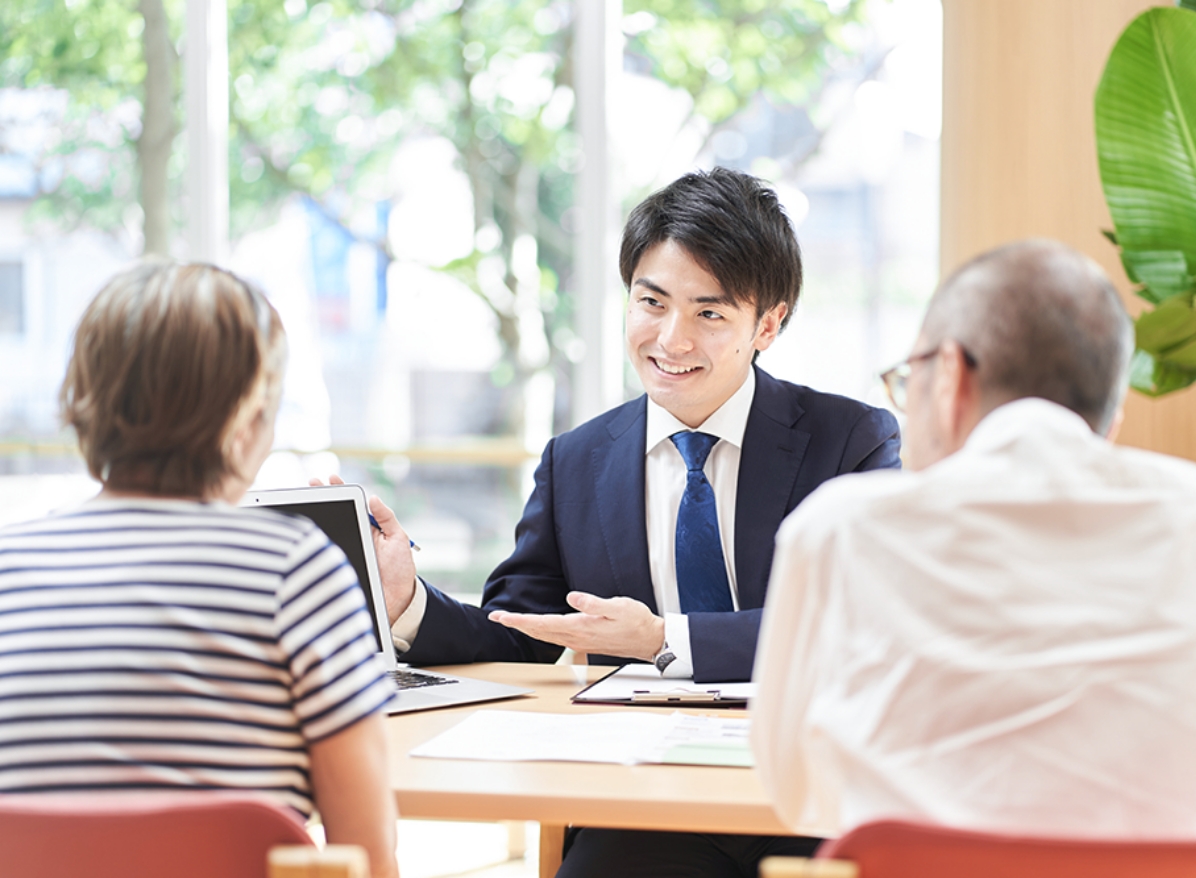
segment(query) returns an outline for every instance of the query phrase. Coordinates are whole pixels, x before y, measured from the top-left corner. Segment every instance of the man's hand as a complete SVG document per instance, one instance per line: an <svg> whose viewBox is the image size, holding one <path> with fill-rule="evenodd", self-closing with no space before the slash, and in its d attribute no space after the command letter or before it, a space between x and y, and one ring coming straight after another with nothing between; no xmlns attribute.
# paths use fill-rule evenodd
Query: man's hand
<svg viewBox="0 0 1196 878"><path fill-rule="evenodd" d="M646 605L632 598L620 597L605 599L586 593L574 591L567 595L567 603L579 612L575 614L526 614L495 610L488 615L490 620L522 632L536 639L570 648L579 653L595 653L651 661L664 645L664 619L653 614Z"/></svg>
<svg viewBox="0 0 1196 878"><path fill-rule="evenodd" d="M416 571L409 537L402 528L392 510L383 503L379 497L372 495L368 498L369 508L380 528L371 528L389 621L391 627L410 604L415 593ZM343 485L345 481L336 475L331 475L328 484ZM312 478L309 484L313 486L320 486L324 484L320 479Z"/></svg>

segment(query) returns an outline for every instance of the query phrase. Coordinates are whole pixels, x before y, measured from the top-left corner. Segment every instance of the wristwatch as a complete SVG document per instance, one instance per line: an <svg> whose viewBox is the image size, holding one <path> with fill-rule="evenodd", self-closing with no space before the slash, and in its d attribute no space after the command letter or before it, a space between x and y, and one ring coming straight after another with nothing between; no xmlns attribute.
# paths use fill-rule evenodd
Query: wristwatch
<svg viewBox="0 0 1196 878"><path fill-rule="evenodd" d="M666 642L654 659L654 665L660 674L664 674L668 666L677 658Z"/></svg>

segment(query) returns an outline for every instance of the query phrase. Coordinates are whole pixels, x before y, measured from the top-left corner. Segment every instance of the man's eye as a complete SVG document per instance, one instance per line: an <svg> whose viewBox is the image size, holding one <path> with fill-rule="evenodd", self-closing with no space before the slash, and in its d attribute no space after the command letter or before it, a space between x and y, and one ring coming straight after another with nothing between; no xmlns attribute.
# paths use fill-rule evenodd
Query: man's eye
<svg viewBox="0 0 1196 878"><path fill-rule="evenodd" d="M650 296L640 296L640 302L650 307L657 307L660 305L659 301L654 298Z"/></svg>
<svg viewBox="0 0 1196 878"><path fill-rule="evenodd" d="M708 319L722 319L722 315L716 312L710 310L701 311L699 316Z"/></svg>

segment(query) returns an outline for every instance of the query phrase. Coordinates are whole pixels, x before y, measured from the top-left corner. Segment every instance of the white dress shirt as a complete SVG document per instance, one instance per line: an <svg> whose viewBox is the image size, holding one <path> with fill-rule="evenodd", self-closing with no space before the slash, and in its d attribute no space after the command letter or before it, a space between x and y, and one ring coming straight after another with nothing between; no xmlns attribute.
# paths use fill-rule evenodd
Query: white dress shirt
<svg viewBox="0 0 1196 878"><path fill-rule="evenodd" d="M649 399L647 406L645 477L645 504L650 572L657 609L665 618L665 640L676 657L665 674L671 677L690 677L693 673L692 657L687 618L681 611L675 563L675 535L678 512L687 481L687 467L679 451L669 437L675 433L691 429ZM734 552L735 518L740 456L746 424L754 396L755 384L754 369L749 369L747 378L738 390L704 422L693 430L720 437L706 460L704 472L714 492L721 542L734 609L738 610Z"/></svg>
<svg viewBox="0 0 1196 878"><path fill-rule="evenodd" d="M681 614L674 559L676 518L687 478L687 468L679 452L668 437L677 432L691 429L649 399L647 405L645 476L645 504L650 573L658 610L665 618L665 640L676 657L668 669L668 677L692 677L692 656L686 615ZM754 369L749 369L746 379L739 389L696 430L720 437L707 458L704 471L714 491L722 545L734 607L738 609L734 560L734 524L740 455L746 423L754 396L755 384ZM396 649L406 652L417 634L426 610L427 594L423 580L417 580L415 595L409 607L391 627Z"/></svg>
<svg viewBox="0 0 1196 878"><path fill-rule="evenodd" d="M816 490L780 529L755 670L760 692L753 708L753 742L761 777L786 825L832 834L881 817L913 818L981 830L1110 838L1196 838L1196 467L1186 461L1113 445L1098 437L1073 412L1032 398L999 407L978 425L961 451L918 473L884 472L844 476Z"/></svg>

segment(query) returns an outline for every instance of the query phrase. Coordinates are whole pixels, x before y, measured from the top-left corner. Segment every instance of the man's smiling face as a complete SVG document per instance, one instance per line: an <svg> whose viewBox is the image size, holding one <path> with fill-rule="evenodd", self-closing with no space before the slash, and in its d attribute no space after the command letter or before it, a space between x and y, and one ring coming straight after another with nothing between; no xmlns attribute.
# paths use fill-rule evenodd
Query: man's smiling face
<svg viewBox="0 0 1196 878"><path fill-rule="evenodd" d="M645 251L633 273L626 324L628 354L650 398L688 426L697 428L738 390L746 378L756 351L766 350L775 340L787 307L782 302L758 320L754 305L735 303L720 286L717 280L675 241L667 240Z"/></svg>

